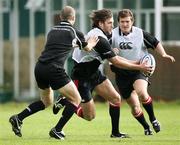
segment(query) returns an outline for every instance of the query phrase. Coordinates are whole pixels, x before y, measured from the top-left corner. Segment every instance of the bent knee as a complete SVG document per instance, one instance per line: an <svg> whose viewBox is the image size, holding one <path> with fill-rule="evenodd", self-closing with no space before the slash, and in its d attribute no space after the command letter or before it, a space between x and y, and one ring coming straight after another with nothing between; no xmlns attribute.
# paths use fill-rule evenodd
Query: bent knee
<svg viewBox="0 0 180 145"><path fill-rule="evenodd" d="M72 98L68 97L67 99L68 101L77 106L81 103L81 98L78 96L74 96L76 97L70 97Z"/></svg>
<svg viewBox="0 0 180 145"><path fill-rule="evenodd" d="M131 108L132 110L133 117L134 115L135 117L142 113L142 111L141 107L137 105L138 106L134 106Z"/></svg>
<svg viewBox="0 0 180 145"><path fill-rule="evenodd" d="M46 108L53 104L53 99L51 97L47 98L43 97L42 99L41 97L42 102L44 103L45 107Z"/></svg>
<svg viewBox="0 0 180 145"><path fill-rule="evenodd" d="M111 101L110 102L115 105L120 105L121 99L119 95L115 96L111 99Z"/></svg>
<svg viewBox="0 0 180 145"><path fill-rule="evenodd" d="M95 115L93 114L91 115L87 115L83 117L84 119L88 121L93 121L91 120L95 119Z"/></svg>

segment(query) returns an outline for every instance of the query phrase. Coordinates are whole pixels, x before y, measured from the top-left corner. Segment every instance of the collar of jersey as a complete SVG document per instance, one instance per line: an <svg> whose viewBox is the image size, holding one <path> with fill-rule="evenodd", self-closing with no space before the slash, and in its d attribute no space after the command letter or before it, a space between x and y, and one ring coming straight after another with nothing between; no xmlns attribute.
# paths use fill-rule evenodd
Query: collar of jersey
<svg viewBox="0 0 180 145"><path fill-rule="evenodd" d="M131 32L132 34L132 29L134 28L131 28L131 31L127 34L122 33L121 29L120 28L119 26L119 35L122 36L126 36L130 34Z"/></svg>
<svg viewBox="0 0 180 145"><path fill-rule="evenodd" d="M95 28L96 28L103 32L104 35L107 36L108 36L102 29L97 26L92 27Z"/></svg>
<svg viewBox="0 0 180 145"><path fill-rule="evenodd" d="M62 21L61 20L60 25L68 25L73 26L67 21Z"/></svg>

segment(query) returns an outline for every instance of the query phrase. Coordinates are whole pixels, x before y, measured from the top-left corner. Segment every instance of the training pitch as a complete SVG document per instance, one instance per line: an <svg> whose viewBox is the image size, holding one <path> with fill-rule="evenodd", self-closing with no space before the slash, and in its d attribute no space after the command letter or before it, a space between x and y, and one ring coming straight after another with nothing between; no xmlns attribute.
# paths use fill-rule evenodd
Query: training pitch
<svg viewBox="0 0 180 145"><path fill-rule="evenodd" d="M11 129L10 123L8 121L9 117L14 114L19 112L29 104L22 103L10 103L0 104L0 145L63 145L180 145L180 116L179 118L180 110L180 102L166 103L161 102L159 103L155 102L154 107L155 113L162 126L162 131L156 134L155 131L153 136L145 136L143 128L140 125L132 116L129 108L124 101L121 108L121 131L129 134L132 138L118 139L114 139L110 138L110 132L111 128L110 123L110 118L108 114L108 103L96 103L96 112L97 110L96 118L92 121L89 122L79 118L75 115L65 127L64 130L66 137L63 141L50 138L48 134L50 129L56 124L61 114L53 115L51 107L44 111L42 111L24 120L22 130L23 137L19 138L20 137L15 136ZM144 113L148 122L149 122L148 118L146 113Z"/></svg>

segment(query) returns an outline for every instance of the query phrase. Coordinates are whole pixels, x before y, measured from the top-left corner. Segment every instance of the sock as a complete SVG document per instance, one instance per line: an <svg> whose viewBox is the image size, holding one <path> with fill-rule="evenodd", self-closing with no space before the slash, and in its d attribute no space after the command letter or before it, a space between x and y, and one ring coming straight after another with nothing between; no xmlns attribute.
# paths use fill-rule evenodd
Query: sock
<svg viewBox="0 0 180 145"><path fill-rule="evenodd" d="M152 123L155 119L156 120L154 113L153 108L152 98L149 96L147 100L143 102L142 103L143 106L148 114L149 118L149 119Z"/></svg>
<svg viewBox="0 0 180 145"><path fill-rule="evenodd" d="M144 115L142 111L141 111L136 115L134 115L134 116L143 127L144 129L148 129L149 127L149 126L145 119Z"/></svg>
<svg viewBox="0 0 180 145"><path fill-rule="evenodd" d="M31 104L25 109L20 113L18 115L18 119L21 121L25 118L41 110L44 110L45 108L45 106L43 102L42 101L38 101L36 102L35 102Z"/></svg>
<svg viewBox="0 0 180 145"><path fill-rule="evenodd" d="M77 116L83 118L83 111L81 106L78 106L78 107L75 113L76 113ZM58 97L62 99L59 101L62 106L65 106L68 102L68 100L64 97L60 95L60 96Z"/></svg>
<svg viewBox="0 0 180 145"><path fill-rule="evenodd" d="M81 106L79 106L76 111L75 114L76 112L77 116L83 118L83 111Z"/></svg>
<svg viewBox="0 0 180 145"><path fill-rule="evenodd" d="M120 111L120 105L115 105L109 104L109 112L111 119L112 133L113 134L118 134L119 132L119 125Z"/></svg>
<svg viewBox="0 0 180 145"><path fill-rule="evenodd" d="M60 132L65 125L73 115L77 109L77 107L71 103L69 102L67 102L65 107L62 113L62 116L55 127L56 131L59 132Z"/></svg>
<svg viewBox="0 0 180 145"><path fill-rule="evenodd" d="M67 99L61 95L57 98L61 98L60 103L62 106L65 106L67 102Z"/></svg>

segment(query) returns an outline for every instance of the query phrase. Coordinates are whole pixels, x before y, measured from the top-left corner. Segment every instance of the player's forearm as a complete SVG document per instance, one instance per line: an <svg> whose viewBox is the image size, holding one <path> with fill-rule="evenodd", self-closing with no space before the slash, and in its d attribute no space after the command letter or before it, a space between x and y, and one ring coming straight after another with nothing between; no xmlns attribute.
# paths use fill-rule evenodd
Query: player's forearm
<svg viewBox="0 0 180 145"><path fill-rule="evenodd" d="M129 70L140 70L140 68L141 70L140 65L131 63L123 60L123 61L120 62L116 64L115 63L116 67L117 67Z"/></svg>
<svg viewBox="0 0 180 145"><path fill-rule="evenodd" d="M90 51L94 48L93 47L91 44L87 43L87 44L83 49L86 51Z"/></svg>
<svg viewBox="0 0 180 145"><path fill-rule="evenodd" d="M167 55L161 43L158 43L157 47L156 47L155 51L163 57L163 56Z"/></svg>
<svg viewBox="0 0 180 145"><path fill-rule="evenodd" d="M130 60L123 57L119 56L120 59L128 62L134 64L139 64L139 61Z"/></svg>
<svg viewBox="0 0 180 145"><path fill-rule="evenodd" d="M137 62L128 60L124 58L117 56L112 59L110 59L110 62L115 66L119 68L127 69L128 70L141 70L142 69L140 65L137 64Z"/></svg>
<svg viewBox="0 0 180 145"><path fill-rule="evenodd" d="M170 59L172 62L175 62L175 58L172 56L166 53L161 43L159 43L156 48L155 50L156 50L158 54L159 54L164 58Z"/></svg>

